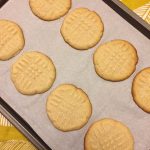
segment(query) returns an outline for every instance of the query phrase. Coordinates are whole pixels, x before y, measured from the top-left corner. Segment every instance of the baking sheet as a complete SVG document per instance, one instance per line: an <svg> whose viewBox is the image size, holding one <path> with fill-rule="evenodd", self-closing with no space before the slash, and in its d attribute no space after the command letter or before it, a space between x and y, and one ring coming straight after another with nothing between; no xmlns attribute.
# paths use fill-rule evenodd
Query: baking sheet
<svg viewBox="0 0 150 150"><path fill-rule="evenodd" d="M103 38L97 46L87 51L77 51L65 43L60 33L60 28L64 18L54 21L49 22L43 21L34 16L30 10L28 3L28 0L10 0L0 11L0 18L12 20L18 23L22 28L24 32L26 43L24 49L20 54L8 61L0 61L0 96L27 121L42 139L54 150L83 150L83 146L84 136L90 124L99 119L109 117L121 121L129 127L135 139L135 150L146 150L150 149L150 116L139 108L132 99L131 92L131 86L132 80L136 73L142 69L142 68L150 66L150 40L143 35L118 15L101 0L72 0L72 10L78 7L86 7L99 13L105 25L105 30ZM49 93L61 83L71 83L83 89L88 95L91 101L93 108L93 113L88 123L81 130L70 132L62 132L54 128L48 118L46 112L46 100ZM10 79L10 68L12 63L24 52L30 50L37 50L46 54L53 60L57 70L57 76L53 86L49 91L43 94L32 96L25 96L18 93ZM98 45L113 39L121 39L129 40L137 49L139 57L139 62L135 73L128 79L124 81L115 83L113 82L106 81L98 77L94 69L92 57L95 50Z"/></svg>
<svg viewBox="0 0 150 150"><path fill-rule="evenodd" d="M131 10L124 4L121 1L117 0L102 0L106 3L112 8L125 19L137 29L146 36L150 39L150 24L149 24L146 22L139 16Z"/></svg>

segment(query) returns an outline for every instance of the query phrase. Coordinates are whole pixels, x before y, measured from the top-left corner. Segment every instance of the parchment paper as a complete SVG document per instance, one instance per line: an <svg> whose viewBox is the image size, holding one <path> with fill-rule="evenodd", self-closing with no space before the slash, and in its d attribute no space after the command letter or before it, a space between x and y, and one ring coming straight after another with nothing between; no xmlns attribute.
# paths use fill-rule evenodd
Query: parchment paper
<svg viewBox="0 0 150 150"><path fill-rule="evenodd" d="M133 78L137 72L141 70L142 68L150 66L150 41L143 35L123 19L103 2L100 0L72 0L72 10L78 7L86 7L99 13L105 25L105 30L103 38L97 46L93 48L87 51L79 51L74 49L65 43L60 33L60 28L64 18L54 21L49 22L43 21L34 16L31 11L27 0L10 0L0 11L0 18L12 20L18 23L22 28L24 32L26 45L20 54L8 61L0 61L0 94L12 108L16 110L32 127L47 144L54 150L83 150L83 146L84 136L89 126L95 121L103 118L110 117L120 121L127 125L130 129L135 139L135 150L150 150L150 115L141 110L134 102L131 95L131 85ZM71 83L83 89L88 95L93 106L93 113L87 125L80 130L66 133L60 131L54 128L48 118L46 112L46 100L49 93L61 83ZM46 54L53 60L57 70L57 77L51 89L47 92L43 94L32 96L25 96L18 93L10 79L10 67L22 53L29 50L37 50ZM128 79L124 81L115 83L106 81L97 76L95 72L92 60L93 54L98 45L113 39L124 39L130 41L137 49L139 57L139 62L135 73Z"/></svg>

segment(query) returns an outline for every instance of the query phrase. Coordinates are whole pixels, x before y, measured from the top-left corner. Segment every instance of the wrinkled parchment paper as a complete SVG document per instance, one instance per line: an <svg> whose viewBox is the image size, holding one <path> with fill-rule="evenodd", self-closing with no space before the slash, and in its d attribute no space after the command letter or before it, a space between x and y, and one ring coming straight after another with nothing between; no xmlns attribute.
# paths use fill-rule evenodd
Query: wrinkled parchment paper
<svg viewBox="0 0 150 150"><path fill-rule="evenodd" d="M103 2L100 0L72 0L72 10L78 7L86 7L97 12L101 16L105 26L105 30L103 38L97 46L93 48L87 51L79 51L74 49L65 43L60 33L60 28L64 18L54 21L49 22L43 21L34 16L31 11L27 0L10 0L0 11L0 18L12 20L18 23L22 28L24 32L26 44L22 52L15 57L8 61L0 61L0 96L27 121L45 142L54 150L83 150L83 146L84 136L90 124L99 119L109 117L121 121L129 127L135 139L135 150L150 150L150 115L141 110L134 102L131 95L131 85L133 78L137 72L141 70L142 68L150 66L150 41L143 35L123 19ZM83 89L88 95L93 106L93 114L89 121L81 130L64 133L54 128L48 118L46 112L46 100L49 93L61 83L71 83ZM53 60L57 70L57 77L51 89L47 92L43 94L32 96L25 96L17 92L10 79L10 67L22 53L31 50L37 50L46 54ZM115 83L106 81L97 76L94 69L92 59L94 51L98 45L113 39L124 39L130 41L137 49L139 57L139 62L135 73L128 79L124 81Z"/></svg>

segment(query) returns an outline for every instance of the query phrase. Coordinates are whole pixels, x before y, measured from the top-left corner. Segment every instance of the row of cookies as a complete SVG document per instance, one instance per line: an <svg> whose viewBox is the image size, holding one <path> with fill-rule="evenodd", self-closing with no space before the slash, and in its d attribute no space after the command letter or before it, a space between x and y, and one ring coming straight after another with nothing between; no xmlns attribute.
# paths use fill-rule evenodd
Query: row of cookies
<svg viewBox="0 0 150 150"><path fill-rule="evenodd" d="M86 8L77 8L66 16L63 22L61 29L61 33L65 41L74 48L77 49L81 50L85 50L95 46L100 40L103 34L104 28L103 22L102 21L100 17L97 13ZM71 0L58 0L54 1L50 0L49 1L45 0L29 0L29 4L32 11L36 16L43 20L50 21L58 19L63 16L68 12L71 7Z"/></svg>
<svg viewBox="0 0 150 150"><path fill-rule="evenodd" d="M61 33L65 41L71 45L73 47L77 49L88 49L94 46L98 43L102 36L103 32L103 24L100 18L96 13L91 11L86 8L79 8L77 9L76 9L68 15L67 16L64 21L61 28ZM1 49L0 60L7 60L11 58L20 52L23 48L25 44L25 41L23 32L19 25L18 25L14 22L7 20L0 20L1 41Z"/></svg>

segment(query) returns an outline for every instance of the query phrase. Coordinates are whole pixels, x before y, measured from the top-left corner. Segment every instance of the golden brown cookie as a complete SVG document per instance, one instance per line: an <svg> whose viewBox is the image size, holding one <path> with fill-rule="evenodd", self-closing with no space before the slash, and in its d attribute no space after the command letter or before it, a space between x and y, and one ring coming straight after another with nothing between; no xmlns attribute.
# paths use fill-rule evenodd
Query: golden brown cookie
<svg viewBox="0 0 150 150"><path fill-rule="evenodd" d="M25 42L23 33L21 28L15 23L11 21L7 20L0 20L0 60L7 60L13 57L23 49Z"/></svg>
<svg viewBox="0 0 150 150"><path fill-rule="evenodd" d="M43 20L45 20L49 21L58 19L63 16L68 12L71 7L71 0L29 0L29 4L33 13L38 17Z"/></svg>
<svg viewBox="0 0 150 150"><path fill-rule="evenodd" d="M101 77L106 80L113 81L121 81L126 79L130 77L133 72L135 71L138 60L137 52L133 45L130 43L126 41L122 40L112 40L114 41L107 42L104 44L99 46L95 52L93 58L93 60L95 68L96 73Z"/></svg>
<svg viewBox="0 0 150 150"><path fill-rule="evenodd" d="M92 107L89 99L85 92L79 88L76 87L76 86L69 84L61 84L63 85L59 85L56 89L52 91L47 100L47 113L49 118L54 126L58 129L64 131L68 131L77 130L83 127L88 121L92 113Z"/></svg>
<svg viewBox="0 0 150 150"><path fill-rule="evenodd" d="M137 105L145 111L149 113L150 113L150 68L146 68L142 70L135 76L135 77L132 84L132 92L133 98Z"/></svg>
<svg viewBox="0 0 150 150"><path fill-rule="evenodd" d="M45 55L39 52L33 51L29 52L25 52L12 66L11 71L11 78L17 90L21 93L27 95L31 95L43 93L50 89L55 79L56 73L55 67L51 59Z"/></svg>
<svg viewBox="0 0 150 150"><path fill-rule="evenodd" d="M92 124L88 130L85 137L84 144L85 150L134 150L134 140L132 135L130 131L125 125L118 121L111 119L102 119Z"/></svg>
<svg viewBox="0 0 150 150"><path fill-rule="evenodd" d="M61 28L61 33L65 41L74 48L77 49L81 50L85 50L95 46L100 40L103 34L104 28L104 26L100 17L97 13L86 8L77 8L65 17L64 21Z"/></svg>

